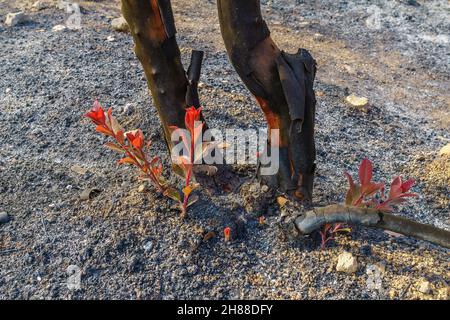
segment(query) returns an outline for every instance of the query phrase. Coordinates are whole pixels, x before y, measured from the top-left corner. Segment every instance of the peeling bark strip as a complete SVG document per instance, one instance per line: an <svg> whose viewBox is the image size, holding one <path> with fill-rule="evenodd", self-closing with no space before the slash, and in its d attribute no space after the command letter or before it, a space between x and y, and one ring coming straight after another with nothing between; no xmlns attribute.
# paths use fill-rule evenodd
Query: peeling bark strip
<svg viewBox="0 0 450 320"><path fill-rule="evenodd" d="M316 68L316 63L307 50L301 49L295 54L288 54L279 50L271 38L269 30L261 15L260 0L218 0L218 8L221 31L229 57L239 75L247 87L256 98L264 113L270 129L280 129L280 169L278 174L274 176L259 176L267 183L273 187L277 187L284 191L291 191L300 199L311 200L315 167L315 152L314 134L315 106L316 102L313 87Z"/></svg>
<svg viewBox="0 0 450 320"><path fill-rule="evenodd" d="M301 235L307 235L320 228L325 224L339 223L347 223L369 227L373 227L391 231L423 240L442 246L446 248L450 248L450 232L433 226L416 222L403 217L381 212L374 209L368 209L338 205L332 205L316 209L308 211L296 218L294 222L296 228Z"/></svg>
<svg viewBox="0 0 450 320"><path fill-rule="evenodd" d="M192 101L186 101L187 96L193 96L197 105L199 105L196 86L188 88L189 82L181 62L180 51L176 41L176 30L170 0L122 0L122 13L128 24L135 43L135 52L144 69L148 85L164 129L166 142L170 149L171 145L169 126L176 126L180 128L184 128L185 107ZM194 51L196 65L193 69L197 83L200 73L200 69L202 52Z"/></svg>
<svg viewBox="0 0 450 320"><path fill-rule="evenodd" d="M200 103L198 93L198 83L200 78L201 68L204 52L195 50L192 53L191 58L190 65L187 72L188 81L189 85L186 94L186 102L188 106L193 106L199 109Z"/></svg>

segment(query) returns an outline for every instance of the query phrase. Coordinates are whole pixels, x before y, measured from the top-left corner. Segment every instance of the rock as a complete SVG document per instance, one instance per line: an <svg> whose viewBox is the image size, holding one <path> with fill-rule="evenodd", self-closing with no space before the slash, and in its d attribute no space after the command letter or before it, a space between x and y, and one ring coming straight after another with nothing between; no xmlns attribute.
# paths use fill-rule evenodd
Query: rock
<svg viewBox="0 0 450 320"><path fill-rule="evenodd" d="M322 42L324 40L324 36L323 35L319 33L315 33L313 36L313 40L318 42Z"/></svg>
<svg viewBox="0 0 450 320"><path fill-rule="evenodd" d="M429 294L431 291L432 290L431 283L425 280L422 281L417 284L417 288L419 291L420 292L424 294Z"/></svg>
<svg viewBox="0 0 450 320"><path fill-rule="evenodd" d="M148 187L146 183L144 183L139 186L137 191L140 193L143 193L147 191L148 189Z"/></svg>
<svg viewBox="0 0 450 320"><path fill-rule="evenodd" d="M111 21L111 25L114 30L121 32L127 32L129 29L129 27L124 17L118 17L120 18L116 18Z"/></svg>
<svg viewBox="0 0 450 320"><path fill-rule="evenodd" d="M350 95L345 98L345 101L352 106L356 108L360 109L364 111L367 111L368 101L368 99L364 97L359 97L354 95Z"/></svg>
<svg viewBox="0 0 450 320"><path fill-rule="evenodd" d="M113 36L108 36L106 40L106 41L110 42L114 42L115 41L115 37Z"/></svg>
<svg viewBox="0 0 450 320"><path fill-rule="evenodd" d="M153 242L151 241L147 241L143 246L145 252L148 252L152 250L154 245L153 246Z"/></svg>
<svg viewBox="0 0 450 320"><path fill-rule="evenodd" d="M82 167L78 165L74 165L72 166L71 166L70 170L81 175L83 175L87 173L88 169Z"/></svg>
<svg viewBox="0 0 450 320"><path fill-rule="evenodd" d="M339 255L337 264L336 269L338 272L342 272L350 274L356 272L358 267L357 259L351 253L347 252L343 252L343 253Z"/></svg>
<svg viewBox="0 0 450 320"><path fill-rule="evenodd" d="M14 13L8 13L6 17L5 24L8 26L12 27L18 24L22 23L26 20L26 16L25 15L23 12L18 12Z"/></svg>
<svg viewBox="0 0 450 320"><path fill-rule="evenodd" d="M135 109L135 108L132 104L128 103L126 105L122 107L121 113L125 115L129 115L128 116L134 113Z"/></svg>
<svg viewBox="0 0 450 320"><path fill-rule="evenodd" d="M450 156L450 144L447 144L447 145L441 148L439 152L439 155L442 156Z"/></svg>
<svg viewBox="0 0 450 320"><path fill-rule="evenodd" d="M216 166L210 165L204 165L200 164L195 166L194 167L194 173L197 174L207 176L213 176L217 174L218 169Z"/></svg>
<svg viewBox="0 0 450 320"><path fill-rule="evenodd" d="M80 195L80 199L83 200L88 200L93 198L97 196L100 192L100 190L95 188L90 188L83 190L81 194Z"/></svg>
<svg viewBox="0 0 450 320"><path fill-rule="evenodd" d="M0 224L5 223L7 223L9 220L9 215L5 212L0 212Z"/></svg>
<svg viewBox="0 0 450 320"><path fill-rule="evenodd" d="M63 31L66 30L67 27L64 25L58 24L60 25L55 25L52 29L52 31L57 32Z"/></svg>
<svg viewBox="0 0 450 320"><path fill-rule="evenodd" d="M38 0L39 1L34 2L32 6L35 9L39 11L40 10L42 10L48 8L48 4L46 2Z"/></svg>
<svg viewBox="0 0 450 320"><path fill-rule="evenodd" d="M58 0L57 3L57 8L61 10L66 10L69 4L69 1L67 0Z"/></svg>
<svg viewBox="0 0 450 320"><path fill-rule="evenodd" d="M281 207L279 208L283 208L286 204L288 200L285 198L281 196L278 196L276 200L278 204Z"/></svg>

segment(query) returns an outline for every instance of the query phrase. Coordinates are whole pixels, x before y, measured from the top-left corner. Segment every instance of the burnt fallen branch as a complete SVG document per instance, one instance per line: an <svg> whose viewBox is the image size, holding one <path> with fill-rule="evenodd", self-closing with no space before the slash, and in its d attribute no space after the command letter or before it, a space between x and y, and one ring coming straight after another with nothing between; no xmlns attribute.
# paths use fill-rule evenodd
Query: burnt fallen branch
<svg viewBox="0 0 450 320"><path fill-rule="evenodd" d="M378 228L391 231L433 243L442 246L446 248L450 248L450 232L427 224L419 223L403 217L379 211L380 210L361 208L336 204L307 211L295 219L294 223L296 228L300 235L307 235L317 230L326 224L341 223L346 223L371 227Z"/></svg>

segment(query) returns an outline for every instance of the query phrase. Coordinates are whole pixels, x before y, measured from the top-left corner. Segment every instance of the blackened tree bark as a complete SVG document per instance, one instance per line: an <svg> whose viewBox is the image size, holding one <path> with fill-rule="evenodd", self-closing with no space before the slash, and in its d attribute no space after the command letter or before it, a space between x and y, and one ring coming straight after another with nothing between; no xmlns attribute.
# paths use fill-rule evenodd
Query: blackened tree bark
<svg viewBox="0 0 450 320"><path fill-rule="evenodd" d="M169 126L184 127L185 106L199 106L197 86L203 55L202 51L193 51L188 74L188 78L181 62L180 52L176 39L176 30L170 0L122 0L122 12L127 22L135 44L135 52L144 69L148 85L164 129L165 138L169 149L172 145L170 135Z"/></svg>
<svg viewBox="0 0 450 320"><path fill-rule="evenodd" d="M279 145L280 149L280 169L277 175L271 176L259 176L270 185L292 193L300 199L311 200L315 167L315 152L314 134L315 106L316 102L313 87L316 68L316 63L307 50L301 49L295 54L289 54L280 50L271 38L269 30L261 15L260 0L217 0L221 31L229 57L240 77L251 92L255 96L265 115L269 129L280 129Z"/></svg>

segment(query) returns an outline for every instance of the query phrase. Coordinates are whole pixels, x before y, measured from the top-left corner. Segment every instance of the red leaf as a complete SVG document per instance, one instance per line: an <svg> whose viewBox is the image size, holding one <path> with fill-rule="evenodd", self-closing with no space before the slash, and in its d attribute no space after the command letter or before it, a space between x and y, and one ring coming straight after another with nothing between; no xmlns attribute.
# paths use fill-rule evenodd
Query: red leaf
<svg viewBox="0 0 450 320"><path fill-rule="evenodd" d="M112 136L113 135L111 131L102 125L97 125L96 130L96 131L106 135Z"/></svg>
<svg viewBox="0 0 450 320"><path fill-rule="evenodd" d="M143 148L145 143L144 140L144 136L141 130L139 128L137 131L133 132L127 132L126 135L133 147L139 150Z"/></svg>
<svg viewBox="0 0 450 320"><path fill-rule="evenodd" d="M84 115L84 116L89 118L97 125L104 125L105 123L105 115L103 110L98 101L95 101L93 106L91 110Z"/></svg>
<svg viewBox="0 0 450 320"><path fill-rule="evenodd" d="M124 142L125 137L124 139L124 134L123 130L120 130L116 132L116 140L122 145L123 145L125 141Z"/></svg>
<svg viewBox="0 0 450 320"><path fill-rule="evenodd" d="M369 184L372 178L372 175L373 169L371 161L366 158L364 158L361 163L359 170L359 176L360 182L362 186Z"/></svg>
<svg viewBox="0 0 450 320"><path fill-rule="evenodd" d="M121 159L117 162L120 164L130 164L137 165L137 164L133 159L129 157L126 157Z"/></svg>
<svg viewBox="0 0 450 320"><path fill-rule="evenodd" d="M415 183L415 180L413 179L408 179L407 181L402 183L401 188L403 193L408 192Z"/></svg>
<svg viewBox="0 0 450 320"><path fill-rule="evenodd" d="M402 192L402 181L400 176L398 176L392 181L389 192L388 198L393 199L398 197Z"/></svg>
<svg viewBox="0 0 450 320"><path fill-rule="evenodd" d="M384 189L384 184L380 183L374 183L370 182L369 184L362 186L361 191L365 196L370 196L376 193L376 192Z"/></svg>

